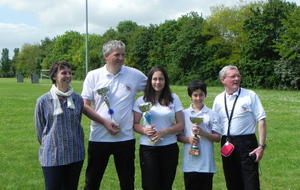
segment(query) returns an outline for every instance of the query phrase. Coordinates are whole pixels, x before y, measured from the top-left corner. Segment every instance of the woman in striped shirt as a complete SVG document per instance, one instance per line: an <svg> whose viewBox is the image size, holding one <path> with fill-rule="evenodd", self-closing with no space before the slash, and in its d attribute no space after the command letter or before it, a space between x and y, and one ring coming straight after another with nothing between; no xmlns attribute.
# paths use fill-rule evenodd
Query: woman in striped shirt
<svg viewBox="0 0 300 190"><path fill-rule="evenodd" d="M74 92L72 87L70 85L72 79L71 66L68 62L55 62L50 69L50 76L53 84L49 92L48 92L37 99L35 110L35 127L39 143L40 142L39 159L43 172L45 180L45 190L57 190L61 189L76 190L78 185L79 178L83 163L85 154L84 145L84 134L81 124L81 120L83 109L83 101L80 95Z"/></svg>

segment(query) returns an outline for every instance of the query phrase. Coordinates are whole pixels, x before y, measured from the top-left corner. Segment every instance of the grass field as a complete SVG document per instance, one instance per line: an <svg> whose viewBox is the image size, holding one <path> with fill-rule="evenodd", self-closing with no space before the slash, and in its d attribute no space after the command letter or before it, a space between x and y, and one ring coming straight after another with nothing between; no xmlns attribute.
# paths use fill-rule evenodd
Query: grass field
<svg viewBox="0 0 300 190"><path fill-rule="evenodd" d="M44 186L43 176L41 170L38 160L38 152L39 146L34 129L33 116L36 98L50 90L51 83L43 80L43 84L31 84L29 79L24 79L24 83L17 83L15 79L6 79L0 78L0 190L42 190ZM261 190L296 190L300 189L300 183L299 179L300 173L300 130L299 126L300 116L300 91L284 91L255 89L255 92L259 95L267 113L267 148L263 159L260 163L261 177ZM119 187L117 176L113 163L111 159L102 182L102 189L108 189L117 190ZM221 164L221 157L219 153L220 143L215 143L215 155L217 168L217 172L214 177L214 190L220 190L226 189ZM173 92L177 94L181 99L184 108L188 108L190 101L186 92L186 87L180 86L172 86ZM206 102L207 107L211 107L214 97L219 93L223 91L223 87L209 87ZM179 165L173 189L179 190L183 190L183 176ZM136 189L141 189L141 181L138 154L138 143L136 149ZM85 131L86 142L88 142L90 120L83 115L83 120L82 125ZM76 92L81 93L82 87L82 81L73 81L72 86ZM79 189L83 189L84 183L84 176L86 165L85 161L80 180ZM181 155L179 161L181 164Z"/></svg>

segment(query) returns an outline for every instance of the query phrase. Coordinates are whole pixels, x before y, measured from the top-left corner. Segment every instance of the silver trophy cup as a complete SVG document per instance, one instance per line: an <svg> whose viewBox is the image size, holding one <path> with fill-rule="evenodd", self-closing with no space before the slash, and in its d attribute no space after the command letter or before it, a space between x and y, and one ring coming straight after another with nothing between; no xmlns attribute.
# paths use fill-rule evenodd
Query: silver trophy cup
<svg viewBox="0 0 300 190"><path fill-rule="evenodd" d="M190 117L190 121L194 124L192 131L194 131L198 126L199 125L203 122L203 118L197 117ZM199 155L200 153L199 147L196 145L192 145L189 151L189 154L194 155ZM194 133L195 137L199 137L195 134Z"/></svg>
<svg viewBox="0 0 300 190"><path fill-rule="evenodd" d="M149 112L152 106L152 103L150 102L147 102L143 103L137 106L139 107L137 108L141 109L139 110L143 112L143 117L144 117L146 121L146 126L144 127L148 128L152 128L151 114ZM154 145L155 143L151 137L148 138L151 140L147 141L150 143L148 144Z"/></svg>
<svg viewBox="0 0 300 190"><path fill-rule="evenodd" d="M110 106L108 94L110 90L110 87L108 86L106 87L104 87L97 90L98 95L99 95L103 96L104 100L104 101L106 104L108 108L108 113L109 113L111 117L111 121L115 123L115 124L119 126L119 124L115 121L114 117L113 113L114 115L114 110L112 110ZM119 130L119 128L116 128L114 127L115 130Z"/></svg>
<svg viewBox="0 0 300 190"><path fill-rule="evenodd" d="M151 114L149 112L152 106L152 103L151 102L147 102L142 104L141 103L138 107L140 110L141 111L143 112L143 115L146 121L147 125L147 127L151 127L151 122L152 124L151 119Z"/></svg>

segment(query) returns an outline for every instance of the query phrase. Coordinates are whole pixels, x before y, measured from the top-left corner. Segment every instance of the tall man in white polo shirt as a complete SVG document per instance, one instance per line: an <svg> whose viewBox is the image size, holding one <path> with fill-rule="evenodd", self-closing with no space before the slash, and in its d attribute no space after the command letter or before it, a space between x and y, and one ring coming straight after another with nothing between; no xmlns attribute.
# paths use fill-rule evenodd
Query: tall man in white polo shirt
<svg viewBox="0 0 300 190"><path fill-rule="evenodd" d="M85 190L98 190L110 156L113 155L120 183L120 189L125 190L134 190L134 178L135 170L134 166L135 152L135 137L133 129L133 114L132 109L134 102L135 95L144 89L147 81L147 77L142 72L124 65L125 46L123 42L119 41L110 41L103 45L103 55L107 65L89 72L86 77L83 86L82 96L84 100L84 114L92 120L90 128L91 130L88 151L88 164L86 172L86 181ZM109 87L108 97L111 111L104 100L104 95L98 94L96 90ZM111 119L112 111L115 123Z"/></svg>
<svg viewBox="0 0 300 190"><path fill-rule="evenodd" d="M219 77L225 88L225 91L220 94L215 98L212 109L219 114L222 133L221 147L228 141L236 147L228 157L222 156L223 166L227 187L230 190L259 190L260 188L258 166L258 162L262 159L265 147L266 133L266 120L265 122L266 115L259 98L253 91L240 88L241 76L237 67L233 66L225 66L219 73ZM257 143L256 132L256 124L258 124L259 141ZM229 136L228 133L228 127L229 129Z"/></svg>

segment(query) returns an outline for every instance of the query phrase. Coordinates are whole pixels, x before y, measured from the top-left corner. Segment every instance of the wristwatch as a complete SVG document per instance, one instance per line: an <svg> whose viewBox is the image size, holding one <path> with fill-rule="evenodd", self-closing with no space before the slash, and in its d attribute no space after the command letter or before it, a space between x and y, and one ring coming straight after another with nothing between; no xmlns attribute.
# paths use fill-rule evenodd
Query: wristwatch
<svg viewBox="0 0 300 190"><path fill-rule="evenodd" d="M265 149L267 145L265 144L261 144L257 145L260 146L264 149Z"/></svg>

